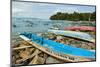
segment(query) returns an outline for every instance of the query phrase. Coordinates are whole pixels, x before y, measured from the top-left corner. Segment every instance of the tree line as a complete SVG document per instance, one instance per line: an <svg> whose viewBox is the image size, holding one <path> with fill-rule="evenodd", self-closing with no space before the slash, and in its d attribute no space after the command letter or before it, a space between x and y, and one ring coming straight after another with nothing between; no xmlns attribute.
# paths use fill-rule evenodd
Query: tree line
<svg viewBox="0 0 100 67"><path fill-rule="evenodd" d="M95 21L96 19L96 12L90 13L77 13L79 12L67 13L57 12L57 13L51 16L50 17L51 20L63 20L76 21Z"/></svg>

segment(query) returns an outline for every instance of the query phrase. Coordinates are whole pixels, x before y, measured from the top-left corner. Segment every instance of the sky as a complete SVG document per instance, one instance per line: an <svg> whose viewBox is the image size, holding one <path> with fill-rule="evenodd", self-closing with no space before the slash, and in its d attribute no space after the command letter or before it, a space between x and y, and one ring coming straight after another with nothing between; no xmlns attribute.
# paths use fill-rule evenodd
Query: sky
<svg viewBox="0 0 100 67"><path fill-rule="evenodd" d="M12 4L12 17L29 17L36 18L45 19L49 19L50 16L57 13L58 12L64 12L65 14L65 12L69 13L73 13L74 11L82 13L87 12L94 12L95 10L95 6L89 6L75 5L71 5L65 4L67 5L63 4L54 4L42 3L28 2L21 2L13 1Z"/></svg>

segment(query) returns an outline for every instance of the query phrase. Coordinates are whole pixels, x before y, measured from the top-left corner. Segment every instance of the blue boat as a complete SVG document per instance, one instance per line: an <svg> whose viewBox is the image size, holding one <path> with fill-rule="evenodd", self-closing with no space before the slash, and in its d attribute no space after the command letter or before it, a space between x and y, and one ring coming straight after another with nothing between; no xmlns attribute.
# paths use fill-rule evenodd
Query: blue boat
<svg viewBox="0 0 100 67"><path fill-rule="evenodd" d="M56 55L58 55L62 57L64 57L64 59L69 58L66 56L77 57L83 58L94 59L95 61L95 52L90 51L85 49L79 48L74 47L63 44L50 40L45 39L41 37L31 33L22 33L21 32L20 37L29 42L31 42L31 45L33 42L34 46L35 46L41 50L48 53L49 54L48 52L50 52ZM43 50L46 49L48 50Z"/></svg>

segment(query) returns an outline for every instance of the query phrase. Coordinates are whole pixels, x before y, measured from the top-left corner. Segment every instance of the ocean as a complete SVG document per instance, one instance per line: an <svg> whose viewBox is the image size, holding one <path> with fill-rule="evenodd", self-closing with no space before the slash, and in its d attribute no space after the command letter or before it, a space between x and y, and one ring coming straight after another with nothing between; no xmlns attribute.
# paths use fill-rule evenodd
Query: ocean
<svg viewBox="0 0 100 67"><path fill-rule="evenodd" d="M30 32L36 34L36 33L45 32L49 29L54 28L64 29L64 27L71 26L83 26L81 25L85 26L83 25L88 26L95 26L95 22L81 21L74 21L60 20L50 20L46 19L34 18L18 17L12 17L12 30L11 28L12 33L11 31L12 38L17 38L19 33L26 32Z"/></svg>

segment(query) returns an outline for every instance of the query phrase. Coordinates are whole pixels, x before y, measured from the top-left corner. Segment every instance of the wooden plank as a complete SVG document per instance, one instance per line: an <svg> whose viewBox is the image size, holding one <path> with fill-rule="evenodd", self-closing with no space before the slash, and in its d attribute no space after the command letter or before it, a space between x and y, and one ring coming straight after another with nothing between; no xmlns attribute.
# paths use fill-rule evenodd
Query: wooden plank
<svg viewBox="0 0 100 67"><path fill-rule="evenodd" d="M19 55L22 59L27 58L30 54L30 52L26 50L22 51L20 51Z"/></svg>
<svg viewBox="0 0 100 67"><path fill-rule="evenodd" d="M39 55L35 55L35 56L29 64L37 64L38 56Z"/></svg>
<svg viewBox="0 0 100 67"><path fill-rule="evenodd" d="M40 51L37 49L36 49L33 54L29 56L26 58L18 60L17 63L19 63L23 61L27 61L26 60L31 58L40 53L42 51Z"/></svg>
<svg viewBox="0 0 100 67"><path fill-rule="evenodd" d="M23 47L18 47L12 49L14 50L25 49L25 48L34 47L32 46L21 46Z"/></svg>
<svg viewBox="0 0 100 67"><path fill-rule="evenodd" d="M46 63L46 58L47 60L48 55L44 53L44 57L43 55L44 60L43 63Z"/></svg>
<svg viewBox="0 0 100 67"><path fill-rule="evenodd" d="M45 64L45 58L39 57L38 58L38 64Z"/></svg>

